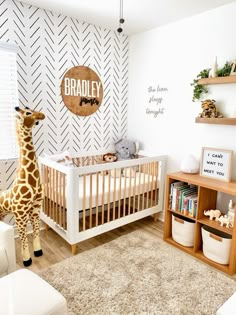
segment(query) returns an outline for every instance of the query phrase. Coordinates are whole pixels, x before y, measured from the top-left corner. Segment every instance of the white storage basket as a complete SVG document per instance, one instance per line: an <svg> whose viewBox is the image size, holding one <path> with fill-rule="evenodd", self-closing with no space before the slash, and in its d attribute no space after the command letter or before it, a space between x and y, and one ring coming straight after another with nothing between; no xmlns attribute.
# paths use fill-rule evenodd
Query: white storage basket
<svg viewBox="0 0 236 315"><path fill-rule="evenodd" d="M190 219L186 218L184 218L176 214L172 214L172 238L178 243L184 246L188 247L192 247L194 244L194 236L195 222Z"/></svg>
<svg viewBox="0 0 236 315"><path fill-rule="evenodd" d="M208 258L218 263L225 265L229 264L230 248L231 246L232 236L220 231L219 231L207 226L203 226L201 230L202 230L203 250L203 254Z"/></svg>

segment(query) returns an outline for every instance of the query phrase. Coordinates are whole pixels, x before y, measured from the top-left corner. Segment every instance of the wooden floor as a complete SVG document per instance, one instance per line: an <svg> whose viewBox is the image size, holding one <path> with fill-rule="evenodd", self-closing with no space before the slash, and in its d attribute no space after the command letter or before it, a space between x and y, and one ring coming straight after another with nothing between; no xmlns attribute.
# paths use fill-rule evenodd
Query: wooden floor
<svg viewBox="0 0 236 315"><path fill-rule="evenodd" d="M41 242L42 248L44 253L43 256L37 258L32 255L33 264L28 268L36 273L45 268L61 261L67 258L72 257L70 245L66 242L60 236L50 229L49 231L43 230L41 232ZM159 238L163 238L163 223L159 221L155 222L153 218L151 216L135 222L121 227L111 231L82 242L77 245L77 252L78 254L96 247L111 241L121 236L131 232L138 229L142 229L150 231ZM16 241L16 249L17 267L21 268L23 267L21 255L20 241L18 238ZM33 253L32 242L32 238L29 234L29 244L31 253Z"/></svg>

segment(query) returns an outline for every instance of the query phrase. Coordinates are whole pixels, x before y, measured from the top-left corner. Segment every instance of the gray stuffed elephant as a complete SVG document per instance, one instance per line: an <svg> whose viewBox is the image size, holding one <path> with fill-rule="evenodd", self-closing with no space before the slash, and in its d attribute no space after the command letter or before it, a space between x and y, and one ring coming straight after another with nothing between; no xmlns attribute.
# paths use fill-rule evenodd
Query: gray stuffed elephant
<svg viewBox="0 0 236 315"><path fill-rule="evenodd" d="M131 159L135 158L136 152L137 150L135 142L126 139L122 139L115 143L115 147L116 155L118 159L118 161L123 160Z"/></svg>

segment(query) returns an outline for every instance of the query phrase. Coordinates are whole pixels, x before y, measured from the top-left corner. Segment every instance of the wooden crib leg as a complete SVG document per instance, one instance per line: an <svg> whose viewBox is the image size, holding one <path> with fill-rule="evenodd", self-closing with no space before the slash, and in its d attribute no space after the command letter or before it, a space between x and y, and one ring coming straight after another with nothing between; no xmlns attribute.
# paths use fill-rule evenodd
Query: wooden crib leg
<svg viewBox="0 0 236 315"><path fill-rule="evenodd" d="M45 222L45 229L47 232L50 228Z"/></svg>
<svg viewBox="0 0 236 315"><path fill-rule="evenodd" d="M157 222L158 218L158 213L155 213L154 216L154 222Z"/></svg>
<svg viewBox="0 0 236 315"><path fill-rule="evenodd" d="M77 252L77 244L72 244L71 247L72 255L75 255Z"/></svg>

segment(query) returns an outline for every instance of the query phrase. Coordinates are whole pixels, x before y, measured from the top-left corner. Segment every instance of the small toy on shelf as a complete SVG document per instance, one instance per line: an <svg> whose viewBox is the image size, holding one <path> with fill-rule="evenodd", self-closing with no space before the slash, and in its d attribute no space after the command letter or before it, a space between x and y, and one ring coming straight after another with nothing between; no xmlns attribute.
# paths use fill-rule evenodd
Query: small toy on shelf
<svg viewBox="0 0 236 315"><path fill-rule="evenodd" d="M205 210L204 213L205 216L209 216L209 219L212 220L215 218L217 219L218 218L221 216L221 211L216 209L217 210L210 209L212 210Z"/></svg>
<svg viewBox="0 0 236 315"><path fill-rule="evenodd" d="M228 214L227 212L228 217L232 220L233 223L234 221L234 217L236 208L236 204L233 204L233 202L231 199L228 206Z"/></svg>
<svg viewBox="0 0 236 315"><path fill-rule="evenodd" d="M216 56L215 61L211 69L210 69L208 77L210 78L214 78L218 76L217 74L218 66L217 62L217 58Z"/></svg>
<svg viewBox="0 0 236 315"><path fill-rule="evenodd" d="M203 103L201 105L202 109L202 113L199 114L199 117L202 118L223 118L223 115L219 112L218 112L214 103L215 103L215 100L208 99L201 102Z"/></svg>
<svg viewBox="0 0 236 315"><path fill-rule="evenodd" d="M220 226L224 226L224 224L225 224L227 228L232 227L233 227L233 223L231 218L226 215L222 216L218 217L220 218L215 218L217 219L215 220L220 222Z"/></svg>

